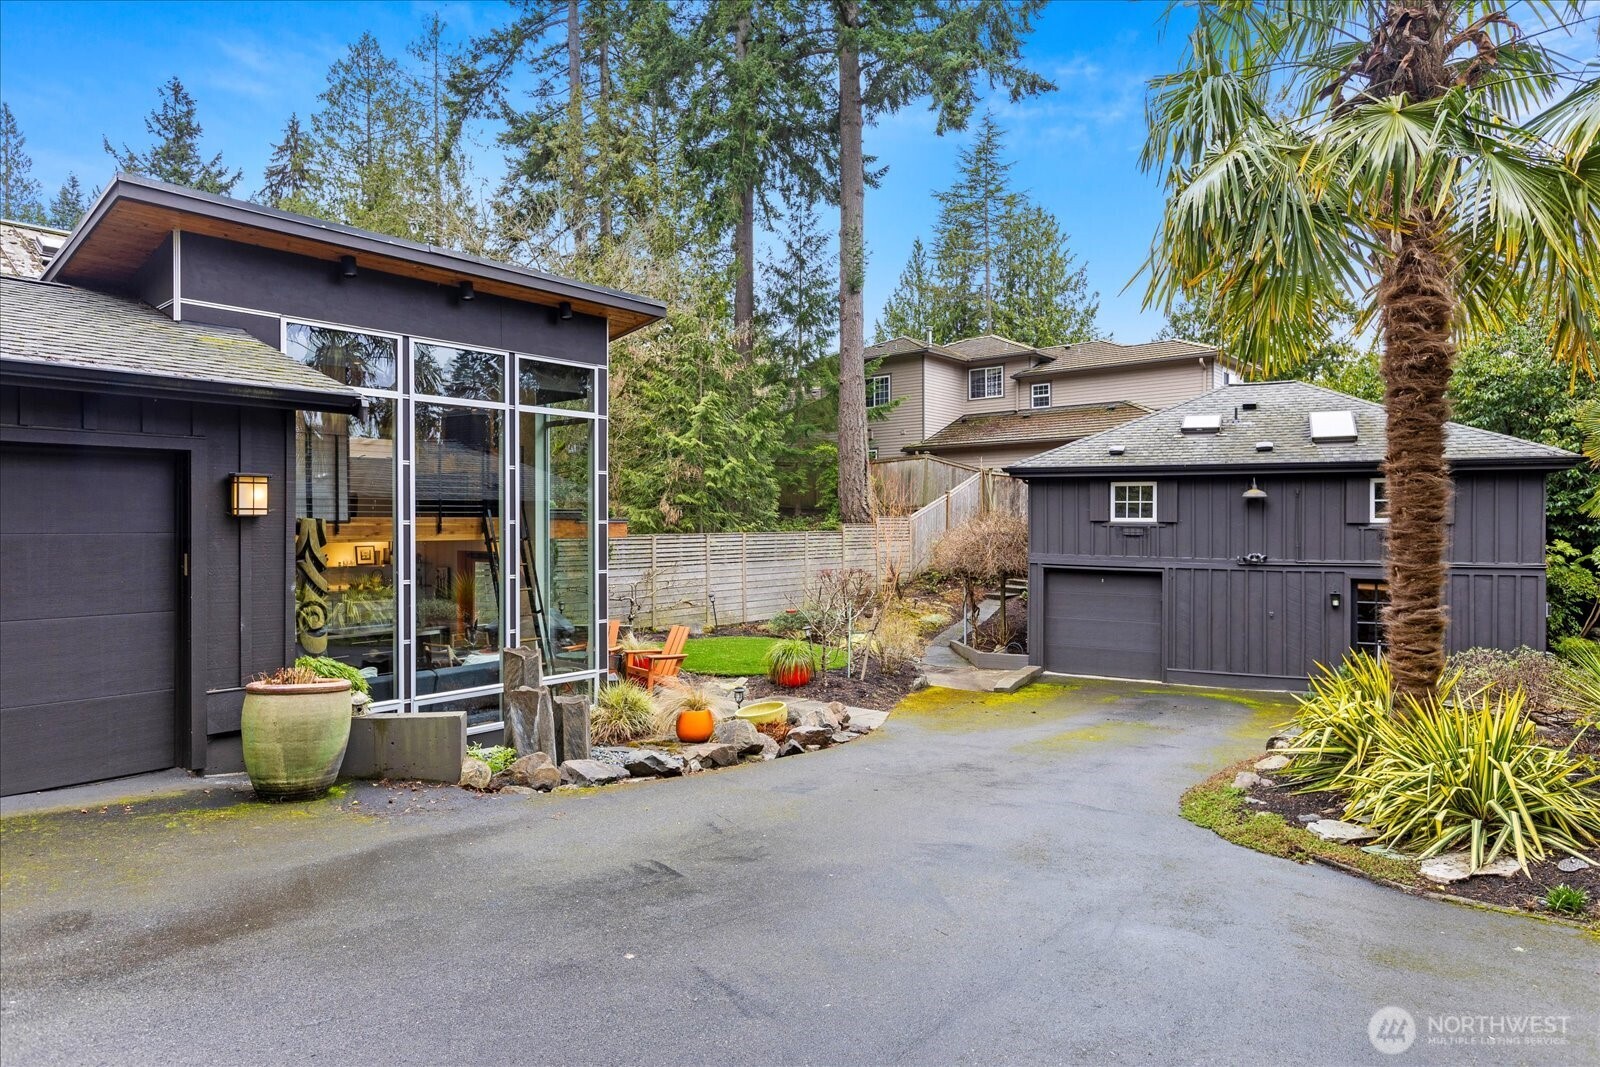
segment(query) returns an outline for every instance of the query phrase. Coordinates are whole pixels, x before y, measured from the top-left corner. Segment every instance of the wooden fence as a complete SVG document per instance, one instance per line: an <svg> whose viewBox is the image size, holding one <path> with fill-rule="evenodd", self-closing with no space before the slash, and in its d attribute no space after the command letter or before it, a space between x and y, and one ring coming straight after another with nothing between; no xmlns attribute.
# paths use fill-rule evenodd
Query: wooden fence
<svg viewBox="0 0 1600 1067"><path fill-rule="evenodd" d="M871 466L876 495L887 515L906 515L927 505L979 472L977 468L927 455L914 455L875 460Z"/></svg>
<svg viewBox="0 0 1600 1067"><path fill-rule="evenodd" d="M990 509L1025 510L1026 487L998 472L975 472L909 516L885 516L872 525L847 525L837 530L822 531L639 535L609 541L608 614L628 625L656 628L676 623L707 626L766 620L803 602L808 588L824 570L861 569L886 578L892 570L905 577L919 572L931 562L933 547L947 531Z"/></svg>

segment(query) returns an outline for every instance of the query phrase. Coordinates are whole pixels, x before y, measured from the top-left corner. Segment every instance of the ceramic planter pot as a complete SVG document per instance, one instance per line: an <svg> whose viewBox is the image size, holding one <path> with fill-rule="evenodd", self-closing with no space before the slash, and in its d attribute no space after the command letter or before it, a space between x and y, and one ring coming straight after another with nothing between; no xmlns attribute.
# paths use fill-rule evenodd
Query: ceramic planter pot
<svg viewBox="0 0 1600 1067"><path fill-rule="evenodd" d="M778 685L789 688L797 688L808 684L812 678L812 671L809 666L801 665L773 672L772 679Z"/></svg>
<svg viewBox="0 0 1600 1067"><path fill-rule="evenodd" d="M771 700L753 703L737 711L735 717L748 721L753 725L781 722L787 722L787 707L786 702Z"/></svg>
<svg viewBox="0 0 1600 1067"><path fill-rule="evenodd" d="M350 683L340 678L285 686L253 681L247 684L241 722L244 762L255 791L264 798L289 800L315 797L326 791L336 780L349 738L351 712Z"/></svg>
<svg viewBox="0 0 1600 1067"><path fill-rule="evenodd" d="M679 713L676 722L676 730L679 740L685 743L696 744L709 740L715 729L715 717L710 709L688 709Z"/></svg>

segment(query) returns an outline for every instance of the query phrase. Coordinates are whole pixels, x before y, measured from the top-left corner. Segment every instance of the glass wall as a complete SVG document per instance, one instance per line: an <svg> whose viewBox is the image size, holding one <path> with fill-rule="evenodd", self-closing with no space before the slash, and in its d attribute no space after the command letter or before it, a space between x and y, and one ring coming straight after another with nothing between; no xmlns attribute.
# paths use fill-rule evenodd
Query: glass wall
<svg viewBox="0 0 1600 1067"><path fill-rule="evenodd" d="M296 634L304 653L332 655L368 676L376 705L403 710L465 710L474 734L498 727L501 649L509 642L541 649L553 688L591 693L604 665L603 559L599 559L604 506L598 503L604 424L595 369L532 357L320 325L285 323L285 348L292 356L360 390L367 402L359 418L300 412L296 419Z"/></svg>

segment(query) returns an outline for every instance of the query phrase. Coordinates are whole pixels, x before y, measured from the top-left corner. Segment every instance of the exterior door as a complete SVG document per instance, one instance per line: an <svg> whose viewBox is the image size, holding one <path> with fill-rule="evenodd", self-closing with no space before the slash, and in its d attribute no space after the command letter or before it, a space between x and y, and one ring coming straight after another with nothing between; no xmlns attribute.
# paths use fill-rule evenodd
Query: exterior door
<svg viewBox="0 0 1600 1067"><path fill-rule="evenodd" d="M178 468L170 455L93 449L0 447L0 736L0 792L7 795L168 768L178 763L176 644L179 624Z"/></svg>
<svg viewBox="0 0 1600 1067"><path fill-rule="evenodd" d="M1043 664L1047 670L1069 674L1160 680L1163 676L1161 595L1161 573L1141 572L1046 570L1044 600Z"/></svg>

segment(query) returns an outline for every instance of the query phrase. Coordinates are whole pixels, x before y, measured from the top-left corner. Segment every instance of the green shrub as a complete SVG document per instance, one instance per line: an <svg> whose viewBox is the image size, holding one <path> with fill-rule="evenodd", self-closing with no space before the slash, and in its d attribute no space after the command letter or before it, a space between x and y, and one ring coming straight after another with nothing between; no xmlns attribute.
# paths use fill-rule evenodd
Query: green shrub
<svg viewBox="0 0 1600 1067"><path fill-rule="evenodd" d="M370 686L367 678L360 674L359 670L334 658L323 656L302 656L296 659L294 666L312 671L320 678L349 680L353 690L365 694L370 693Z"/></svg>
<svg viewBox="0 0 1600 1067"><path fill-rule="evenodd" d="M1570 666L1566 674L1569 700L1581 723L1592 727L1600 726L1600 646L1593 642L1570 643L1564 650Z"/></svg>
<svg viewBox="0 0 1600 1067"><path fill-rule="evenodd" d="M1534 722L1526 716L1520 693L1471 701L1409 701L1402 715L1364 718L1368 732L1365 766L1338 782L1348 790L1345 818L1363 821L1380 833L1379 841L1417 849L1423 858L1454 849L1467 849L1476 868L1510 852L1526 872L1530 857L1541 859L1554 850L1576 854L1600 840L1600 778L1590 760L1575 753L1571 742L1562 750L1538 743Z"/></svg>
<svg viewBox="0 0 1600 1067"><path fill-rule="evenodd" d="M1450 670L1458 675L1457 691L1474 697L1507 695L1520 689L1526 701L1525 710L1537 722L1565 721L1566 713L1572 710L1571 668L1556 655L1521 646L1513 651L1489 648L1474 648L1452 655L1449 661Z"/></svg>
<svg viewBox="0 0 1600 1067"><path fill-rule="evenodd" d="M516 749L506 746L497 746L485 747L474 744L468 748L468 756L481 760L487 764L492 774L498 774L506 770L517 758Z"/></svg>
<svg viewBox="0 0 1600 1067"><path fill-rule="evenodd" d="M621 744L650 735L656 729L658 710L652 697L644 688L630 681L603 684L598 691L596 703L591 715L591 738L595 743L605 745Z"/></svg>
<svg viewBox="0 0 1600 1067"><path fill-rule="evenodd" d="M1300 733L1289 746L1276 751L1294 760L1282 777L1309 792L1340 788L1372 760L1376 723L1390 716L1392 709L1392 674L1386 661L1357 650L1334 669L1321 664L1309 682L1308 693L1299 699L1299 708L1288 725L1298 728Z"/></svg>
<svg viewBox="0 0 1600 1067"><path fill-rule="evenodd" d="M1544 899L1545 906L1550 910L1560 914L1576 917L1582 916L1589 906L1589 895L1587 891L1562 884L1548 890Z"/></svg>

